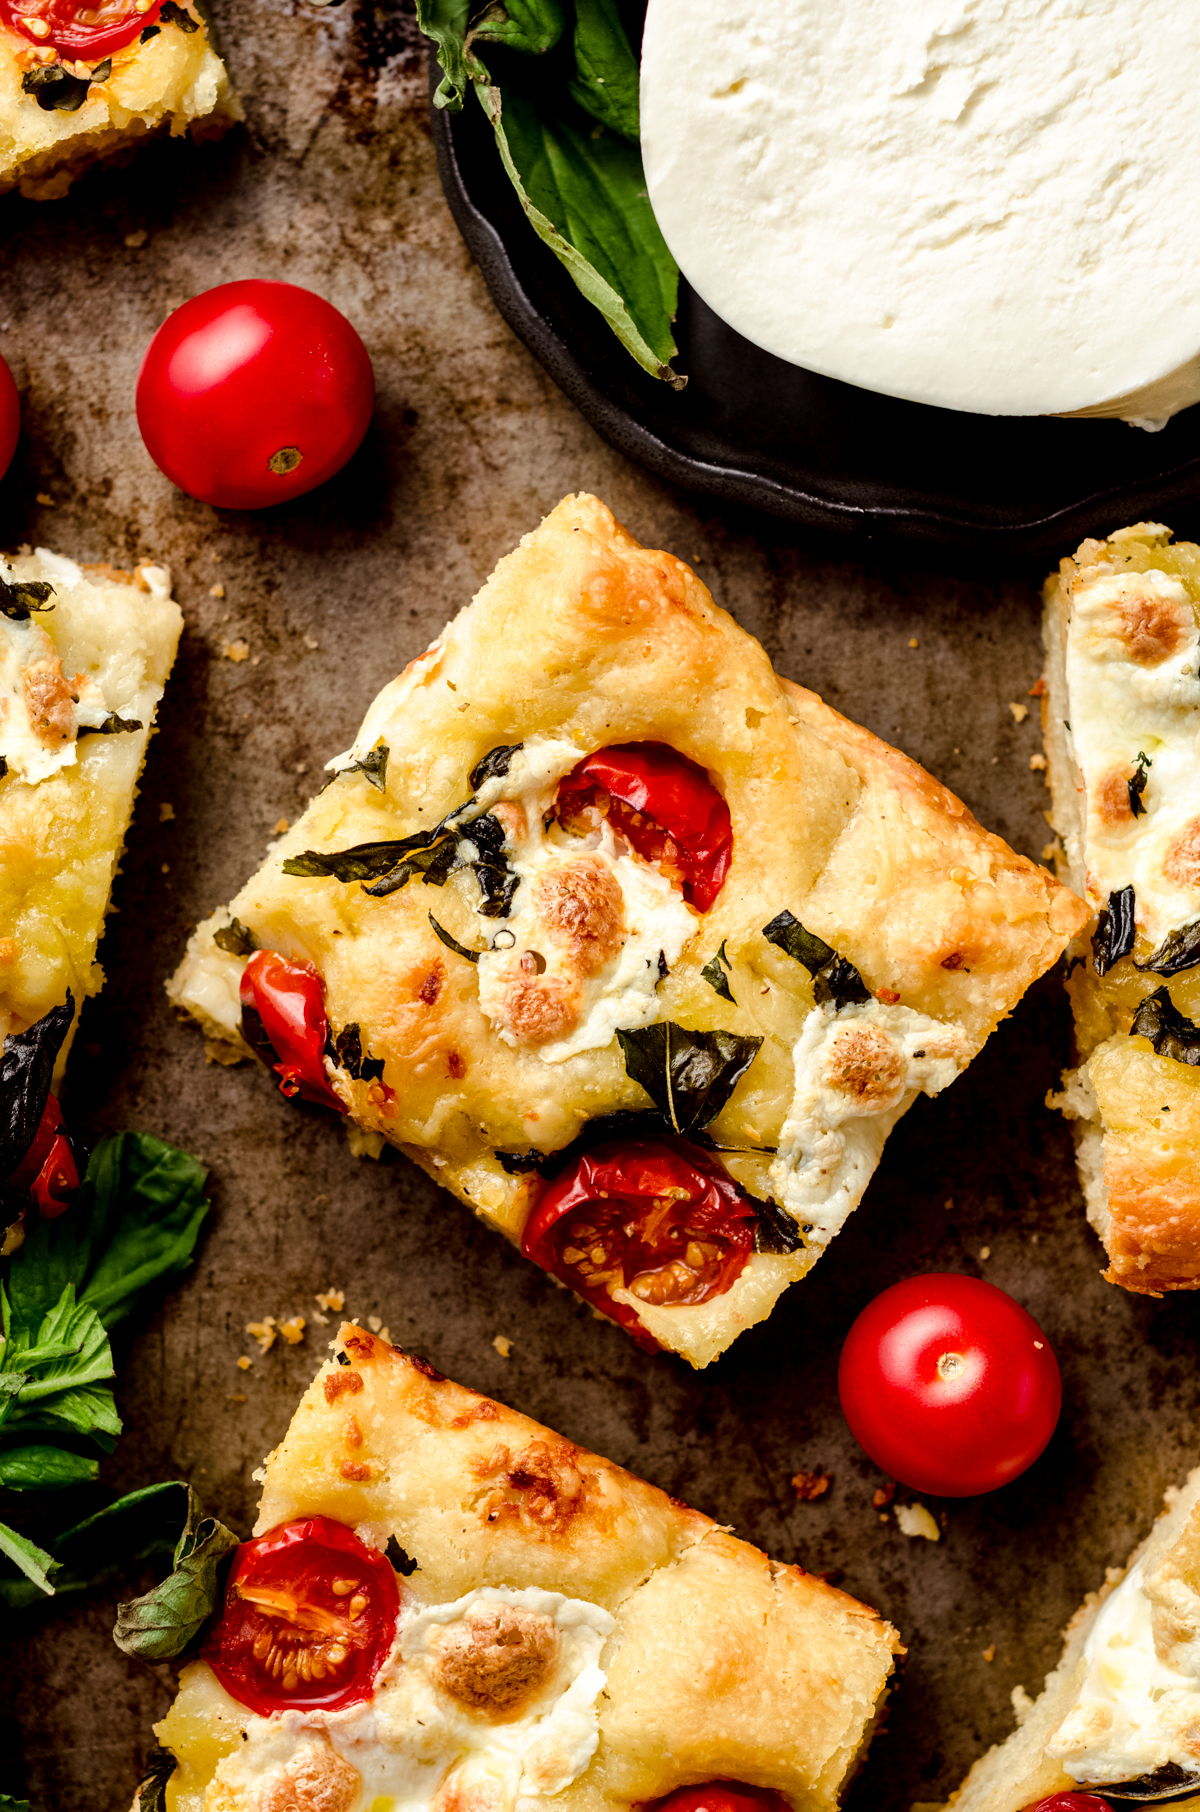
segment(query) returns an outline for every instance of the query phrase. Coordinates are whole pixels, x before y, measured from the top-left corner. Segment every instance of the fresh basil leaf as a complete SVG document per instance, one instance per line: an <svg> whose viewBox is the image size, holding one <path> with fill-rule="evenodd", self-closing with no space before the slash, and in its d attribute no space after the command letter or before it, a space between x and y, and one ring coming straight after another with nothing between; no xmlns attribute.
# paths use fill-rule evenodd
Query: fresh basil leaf
<svg viewBox="0 0 1200 1812"><path fill-rule="evenodd" d="M615 0L575 0L574 48L577 74L569 89L572 99L585 111L632 144L639 144L639 70Z"/></svg>
<svg viewBox="0 0 1200 1812"><path fill-rule="evenodd" d="M5 1424L5 1433L42 1431L61 1435L65 1431L87 1436L108 1453L113 1450L122 1426L111 1391L98 1384L64 1388L25 1407L21 1400Z"/></svg>
<svg viewBox="0 0 1200 1812"><path fill-rule="evenodd" d="M857 968L815 934L808 930L785 908L762 931L766 938L810 971L813 981L815 999L819 1005L831 1001L837 1006L866 1003L872 997Z"/></svg>
<svg viewBox="0 0 1200 1812"><path fill-rule="evenodd" d="M181 1654L195 1640L217 1607L220 1595L220 1573L223 1561L239 1546L238 1537L216 1519L204 1515L198 1499L189 1486L187 1520L174 1552L174 1570L160 1585L138 1598L120 1605L113 1638L124 1653L146 1661L166 1660Z"/></svg>
<svg viewBox="0 0 1200 1812"><path fill-rule="evenodd" d="M1134 964L1139 971L1171 976L1200 964L1200 918L1187 926L1171 931L1145 962Z"/></svg>
<svg viewBox="0 0 1200 1812"><path fill-rule="evenodd" d="M0 1485L15 1491L50 1491L95 1481L99 1470L98 1461L55 1446L31 1445L0 1451Z"/></svg>
<svg viewBox="0 0 1200 1812"><path fill-rule="evenodd" d="M471 9L470 0L416 0L416 16L419 29L436 44L439 64L444 74L435 95L435 106L455 112L461 111L468 81L465 54L465 45Z"/></svg>
<svg viewBox="0 0 1200 1812"><path fill-rule="evenodd" d="M6 581L0 580L0 614L12 621L28 621L32 612L50 610L55 606L47 601L54 595L54 589L49 583L36 581Z"/></svg>
<svg viewBox="0 0 1200 1812"><path fill-rule="evenodd" d="M218 929L214 934L214 943L222 950L229 954L239 957L248 957L258 948L257 941L253 933L235 917L231 917L229 925Z"/></svg>
<svg viewBox="0 0 1200 1812"><path fill-rule="evenodd" d="M712 960L701 968L701 976L721 997L733 1004L737 1004L731 992L725 971L731 972L731 966L726 954L726 940L722 944Z"/></svg>
<svg viewBox="0 0 1200 1812"><path fill-rule="evenodd" d="M1100 912L1096 933L1092 937L1093 961L1096 974L1102 976L1118 961L1132 952L1136 938L1135 915L1135 889L1130 885L1109 895L1108 907Z"/></svg>
<svg viewBox="0 0 1200 1812"><path fill-rule="evenodd" d="M360 1025L353 1022L344 1027L333 1046L334 1059L354 1080L363 1081L381 1080L384 1070L384 1059L363 1056Z"/></svg>
<svg viewBox="0 0 1200 1812"><path fill-rule="evenodd" d="M167 1812L166 1789L178 1766L177 1759L170 1751L163 1748L154 1748L147 1757L146 1772L138 1786L132 1812Z"/></svg>
<svg viewBox="0 0 1200 1812"><path fill-rule="evenodd" d="M332 784L336 779L359 773L374 789L386 794L386 777L389 754L389 747L381 738L370 751L360 759L334 772L326 785Z"/></svg>
<svg viewBox="0 0 1200 1812"><path fill-rule="evenodd" d="M51 1543L53 1558L53 1594L58 1597L77 1594L120 1574L139 1561L173 1553L186 1514L188 1486L176 1480L142 1488L126 1495L59 1536ZM27 1578L0 1577L0 1608L14 1613L42 1600L43 1593Z"/></svg>
<svg viewBox="0 0 1200 1812"><path fill-rule="evenodd" d="M0 1056L0 1178L6 1178L18 1168L38 1132L51 1085L56 1060L74 1019L74 998L68 990L65 1002L44 1015L24 1032L6 1036Z"/></svg>
<svg viewBox="0 0 1200 1812"><path fill-rule="evenodd" d="M482 757L469 774L469 784L473 793L477 793L487 779L505 777L510 770L513 758L523 747L523 743L495 747Z"/></svg>
<svg viewBox="0 0 1200 1812"><path fill-rule="evenodd" d="M460 943L436 921L432 913L428 913L429 922L439 940L448 948L471 963L477 964L481 953L471 950Z"/></svg>
<svg viewBox="0 0 1200 1812"><path fill-rule="evenodd" d="M1177 1009L1171 999L1168 989L1164 986L1143 1000L1135 1013L1130 1030L1130 1036L1143 1036L1149 1039L1155 1052L1191 1066L1200 1067L1200 1027Z"/></svg>
<svg viewBox="0 0 1200 1812"><path fill-rule="evenodd" d="M19 1299L15 1287L21 1267L13 1265L13 1333L5 1347L5 1363L34 1373L19 1395L21 1409L68 1389L93 1384L113 1377L114 1370L110 1345L102 1322L92 1305L76 1303L74 1284L68 1283L55 1307L47 1312L29 1339L19 1315ZM31 1356L40 1351L52 1351L56 1356L34 1362Z"/></svg>
<svg viewBox="0 0 1200 1812"><path fill-rule="evenodd" d="M564 28L563 12L558 0L503 0L503 4L489 7L471 29L471 40L489 40L526 54L540 55L553 48L561 38Z"/></svg>
<svg viewBox="0 0 1200 1812"><path fill-rule="evenodd" d="M758 1220L755 1235L755 1251L780 1255L791 1253L804 1245L804 1239L796 1219L772 1199L755 1198Z"/></svg>
<svg viewBox="0 0 1200 1812"><path fill-rule="evenodd" d="M725 1106L738 1082L753 1061L763 1041L761 1037L736 1035L722 1030L694 1031L666 1021L617 1034L630 1078L642 1086L676 1133L684 1134L707 1127Z"/></svg>
<svg viewBox="0 0 1200 1812"><path fill-rule="evenodd" d="M7 1556L39 1593L52 1596L55 1591L50 1579L59 1565L52 1555L4 1523L0 1523L0 1552Z"/></svg>
<svg viewBox="0 0 1200 1812"><path fill-rule="evenodd" d="M29 1801L24 1799L19 1800L6 1794L0 1794L0 1812L30 1812Z"/></svg>

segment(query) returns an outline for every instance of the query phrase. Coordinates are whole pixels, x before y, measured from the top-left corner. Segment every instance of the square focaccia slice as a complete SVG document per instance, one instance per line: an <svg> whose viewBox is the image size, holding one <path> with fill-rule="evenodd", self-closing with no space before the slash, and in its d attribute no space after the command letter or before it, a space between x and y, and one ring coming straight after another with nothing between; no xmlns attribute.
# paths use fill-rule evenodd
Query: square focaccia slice
<svg viewBox="0 0 1200 1812"><path fill-rule="evenodd" d="M214 39L206 8L195 0L103 0L97 5L49 0L0 0L0 193L16 188L29 199L57 199L66 194L72 182L96 161L129 151L149 134L214 136L243 116Z"/></svg>
<svg viewBox="0 0 1200 1812"><path fill-rule="evenodd" d="M4 1112L0 1143L0 1228L16 1223L33 1198L44 1212L53 1212L62 1186L55 1167L68 1161L57 1135L59 1117L50 1082L60 1077L80 1006L104 982L96 951L158 705L173 663L183 620L166 569L147 565L131 575L108 568L83 568L69 559L40 550L0 560L0 1044L3 1048Z"/></svg>
<svg viewBox="0 0 1200 1812"><path fill-rule="evenodd" d="M1061 839L1060 873L1087 899L1094 916L1091 932L1072 949L1067 983L1074 1011L1078 1065L1053 1101L1073 1119L1088 1214L1110 1257L1109 1280L1144 1294L1200 1287L1200 553L1157 524L1138 524L1103 541L1087 540L1046 584L1047 673L1043 709L1055 824Z"/></svg>
<svg viewBox="0 0 1200 1812"><path fill-rule="evenodd" d="M347 1325L265 1469L256 1535L235 1557L222 1605L157 1737L179 1764L166 1789L167 1812L359 1812L399 1806L453 1812L624 1812L700 1782L740 1783L740 1798L709 1812L822 1812L837 1805L840 1788L867 1744L899 1644L895 1631L863 1604L794 1566L782 1566L655 1488L504 1406L456 1385L362 1329Z"/></svg>
<svg viewBox="0 0 1200 1812"><path fill-rule="evenodd" d="M569 497L501 564L475 600L373 703L354 747L329 764L334 777L239 895L195 933L169 992L206 1027L214 1056L264 1052L286 1089L347 1112L360 1132L398 1145L555 1275L644 1341L705 1365L809 1269L860 1199L891 1127L914 1099L949 1084L1086 917L1086 909L1045 871L1017 856L913 763L775 675L761 646L718 607L692 571L668 554L643 549L594 497Z"/></svg>
<svg viewBox="0 0 1200 1812"><path fill-rule="evenodd" d="M950 1803L955 1812L1023 1812L1051 1799L1054 1812L1074 1812L1073 1802L1059 1803L1053 1795L1079 1792L1099 1796L1080 1801L1079 1812L1171 1801L1172 1812L1200 1812L1200 1496L1199 1468L1180 1487L1168 1490L1165 1512L1123 1569L1111 1569L1101 1590L1090 1594L1067 1628L1062 1659L1035 1702L1025 1701L1019 1729L980 1759Z"/></svg>

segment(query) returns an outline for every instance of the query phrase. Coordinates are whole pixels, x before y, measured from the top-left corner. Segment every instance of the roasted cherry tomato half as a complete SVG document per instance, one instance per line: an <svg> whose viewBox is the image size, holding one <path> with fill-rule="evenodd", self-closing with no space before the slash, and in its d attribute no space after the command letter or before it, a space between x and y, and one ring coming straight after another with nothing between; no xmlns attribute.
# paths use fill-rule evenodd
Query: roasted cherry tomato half
<svg viewBox="0 0 1200 1812"><path fill-rule="evenodd" d="M369 1548L347 1526L322 1516L291 1522L238 1547L226 1584L223 1607L200 1652L230 1695L264 1717L291 1707L337 1709L370 1698L376 1677L393 1644L401 1600L398 1578L385 1556Z"/></svg>
<svg viewBox="0 0 1200 1812"><path fill-rule="evenodd" d="M339 311L311 291L278 281L246 280L219 286L187 302L168 317L149 345L138 377L136 403L139 428L150 456L172 482L199 501L230 509L260 509L308 492L338 472L363 441L375 399L371 361L357 332Z"/></svg>
<svg viewBox="0 0 1200 1812"><path fill-rule="evenodd" d="M788 1812L788 1802L780 1793L770 1789L724 1780L679 1789L647 1805L644 1812Z"/></svg>
<svg viewBox="0 0 1200 1812"><path fill-rule="evenodd" d="M878 1295L853 1323L841 1353L838 1382L842 1409L852 1433L871 1458L893 1478L915 1489L942 1496L973 1496L1003 1486L1029 1467L1044 1449L1057 1424L1061 1407L1061 1381L1057 1362L1043 1330L1011 1296L985 1281L964 1276L932 1273L900 1282Z"/></svg>
<svg viewBox="0 0 1200 1812"><path fill-rule="evenodd" d="M58 1100L51 1094L47 1098L37 1132L21 1163L8 1180L11 1185L30 1192L44 1218L55 1218L69 1206L71 1197L79 1186L78 1170Z"/></svg>
<svg viewBox="0 0 1200 1812"><path fill-rule="evenodd" d="M330 1087L322 1060L329 1033L321 980L312 965L291 963L273 951L259 949L250 958L241 978L240 995L243 1012L243 1036L270 1061L272 1053L277 1060L271 1065L281 1078L280 1092L344 1113L348 1110ZM257 1026L249 1015L257 1016Z"/></svg>
<svg viewBox="0 0 1200 1812"><path fill-rule="evenodd" d="M753 1202L717 1164L696 1147L647 1141L598 1145L547 1186L530 1217L522 1239L522 1252L632 1333L647 1350L659 1350L630 1305L613 1301L611 1290L622 1289L651 1306L700 1303L726 1291L742 1271L753 1247L758 1215Z"/></svg>
<svg viewBox="0 0 1200 1812"><path fill-rule="evenodd" d="M136 0L0 0L0 24L39 47L49 48L68 61L94 62L104 59L132 43L147 26L158 22L162 0L153 0L149 6L139 6Z"/></svg>
<svg viewBox="0 0 1200 1812"><path fill-rule="evenodd" d="M557 801L558 819L568 828L587 828L604 814L639 855L679 878L685 900L706 913L718 898L730 865L733 839L729 807L700 767L665 744L648 742L609 747L587 757L560 784Z"/></svg>
<svg viewBox="0 0 1200 1812"><path fill-rule="evenodd" d="M1025 1809L1025 1812L1113 1812L1109 1802L1089 1792L1070 1790L1054 1794Z"/></svg>
<svg viewBox="0 0 1200 1812"><path fill-rule="evenodd" d="M0 479L4 476L10 465L18 443L20 428L20 405L18 392L10 369L4 359L0 356Z"/></svg>

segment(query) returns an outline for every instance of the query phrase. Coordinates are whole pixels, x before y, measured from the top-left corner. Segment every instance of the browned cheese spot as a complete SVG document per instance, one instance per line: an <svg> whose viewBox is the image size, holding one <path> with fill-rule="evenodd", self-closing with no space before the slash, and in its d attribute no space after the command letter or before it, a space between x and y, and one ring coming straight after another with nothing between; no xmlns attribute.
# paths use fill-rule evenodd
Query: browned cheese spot
<svg viewBox="0 0 1200 1812"><path fill-rule="evenodd" d="M588 856L541 875L534 886L534 908L539 922L545 927L553 942L569 950L572 970L586 977L598 973L620 951L625 931L622 893L608 866Z"/></svg>
<svg viewBox="0 0 1200 1812"><path fill-rule="evenodd" d="M272 1771L252 1792L247 1801L247 1812L349 1812L359 1795L362 1783L358 1771L335 1752L327 1740L305 1744L282 1769Z"/></svg>
<svg viewBox="0 0 1200 1812"><path fill-rule="evenodd" d="M1184 603L1148 592L1131 590L1124 593L1119 604L1122 638L1130 658L1145 666L1157 665L1180 650L1192 625L1191 611Z"/></svg>
<svg viewBox="0 0 1200 1812"><path fill-rule="evenodd" d="M341 1477L352 1482L365 1482L371 1478L371 1467L366 1462L342 1461L340 1468Z"/></svg>
<svg viewBox="0 0 1200 1812"><path fill-rule="evenodd" d="M1114 826L1132 821L1134 815L1131 808L1129 796L1129 780L1131 776L1123 769L1115 769L1103 777L1096 790L1095 809L1100 820L1105 824Z"/></svg>
<svg viewBox="0 0 1200 1812"><path fill-rule="evenodd" d="M567 1035L577 1023L580 1004L579 990L573 983L561 976L547 978L515 973L504 987L503 1016L506 1024L517 1037L532 1043L539 1043Z"/></svg>
<svg viewBox="0 0 1200 1812"><path fill-rule="evenodd" d="M828 1086L850 1098L858 1107L867 1112L880 1111L893 1105L904 1077L905 1069L903 1058L893 1042L883 1031L867 1026L852 1026L839 1034L834 1042L827 1073Z"/></svg>
<svg viewBox="0 0 1200 1812"><path fill-rule="evenodd" d="M345 1421L343 1435L345 1445L349 1448L356 1449L361 1447L363 1439L361 1428L355 1416L351 1413Z"/></svg>
<svg viewBox="0 0 1200 1812"><path fill-rule="evenodd" d="M959 951L954 951L941 960L940 966L944 969L950 971L958 969L963 964L963 954Z"/></svg>
<svg viewBox="0 0 1200 1812"><path fill-rule="evenodd" d="M515 1517L524 1519L548 1535L560 1534L585 1507L593 1485L577 1464L578 1449L567 1442L534 1440L512 1459L507 1448L498 1444L487 1461L474 1461L473 1468L481 1478L497 1478L497 1488L481 1500L478 1507L486 1523L494 1524Z"/></svg>
<svg viewBox="0 0 1200 1812"><path fill-rule="evenodd" d="M438 999L444 982L446 971L443 963L439 957L422 979L417 990L417 997L424 1005L433 1006Z"/></svg>
<svg viewBox="0 0 1200 1812"><path fill-rule="evenodd" d="M528 834L528 825L524 807L520 801L502 800L491 807L491 814L500 822L508 841L515 843L524 840Z"/></svg>
<svg viewBox="0 0 1200 1812"><path fill-rule="evenodd" d="M371 1364L376 1356L376 1346L384 1343L377 1343L374 1336L362 1328L353 1326L347 1329L343 1343L347 1353L359 1364Z"/></svg>
<svg viewBox="0 0 1200 1812"><path fill-rule="evenodd" d="M449 1427L457 1429L465 1428L475 1422L484 1422L498 1420L501 1413L499 1406L488 1398L479 1397L450 1420Z"/></svg>
<svg viewBox="0 0 1200 1812"><path fill-rule="evenodd" d="M519 1714L541 1689L558 1654L559 1638L553 1623L543 1615L514 1606L493 1604L474 1608L460 1623L445 1630L434 1675L443 1689L460 1702L497 1720Z"/></svg>
<svg viewBox="0 0 1200 1812"><path fill-rule="evenodd" d="M1184 887L1200 887L1200 817L1191 822L1169 848L1163 866L1164 876L1174 884Z"/></svg>
<svg viewBox="0 0 1200 1812"><path fill-rule="evenodd" d="M69 686L62 672L61 659L54 657L36 662L24 671L25 700L33 732L46 747L57 747L73 738L76 728L75 709Z"/></svg>
<svg viewBox="0 0 1200 1812"><path fill-rule="evenodd" d="M466 1073L466 1064L463 1058L457 1051L451 1050L447 1057L447 1067L450 1077L457 1080L462 1079Z"/></svg>
<svg viewBox="0 0 1200 1812"><path fill-rule="evenodd" d="M322 1387L327 1402L332 1405L344 1394L357 1394L363 1390L363 1380L361 1374L350 1368L340 1368L326 1376Z"/></svg>

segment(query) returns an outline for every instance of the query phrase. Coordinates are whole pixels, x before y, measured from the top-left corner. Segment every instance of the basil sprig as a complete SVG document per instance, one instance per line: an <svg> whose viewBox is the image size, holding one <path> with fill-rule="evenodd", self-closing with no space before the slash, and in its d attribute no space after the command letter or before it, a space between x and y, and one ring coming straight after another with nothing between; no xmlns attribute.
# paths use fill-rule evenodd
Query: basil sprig
<svg viewBox="0 0 1200 1812"><path fill-rule="evenodd" d="M149 1662L173 1659L191 1646L215 1611L220 1597L222 1564L240 1543L238 1537L218 1520L205 1514L194 1492L189 1485L186 1522L174 1549L172 1573L160 1584L138 1598L119 1605L113 1636L118 1647L129 1656Z"/></svg>
<svg viewBox="0 0 1200 1812"><path fill-rule="evenodd" d="M617 1033L628 1075L646 1091L674 1133L685 1135L703 1130L718 1116L763 1043L762 1037L737 1035L723 1030L699 1031L688 1029L668 1021Z"/></svg>
<svg viewBox="0 0 1200 1812"><path fill-rule="evenodd" d="M1200 1026L1183 1014L1172 1002L1168 989L1164 986L1143 1000L1135 1013L1130 1030L1130 1036L1143 1036L1149 1039L1155 1052L1191 1066L1200 1067Z"/></svg>
<svg viewBox="0 0 1200 1812"><path fill-rule="evenodd" d="M820 1004L832 1001L838 1006L866 1003L872 997L857 968L817 935L807 930L789 910L783 909L763 930L764 937L809 970L813 980L815 1000Z"/></svg>

